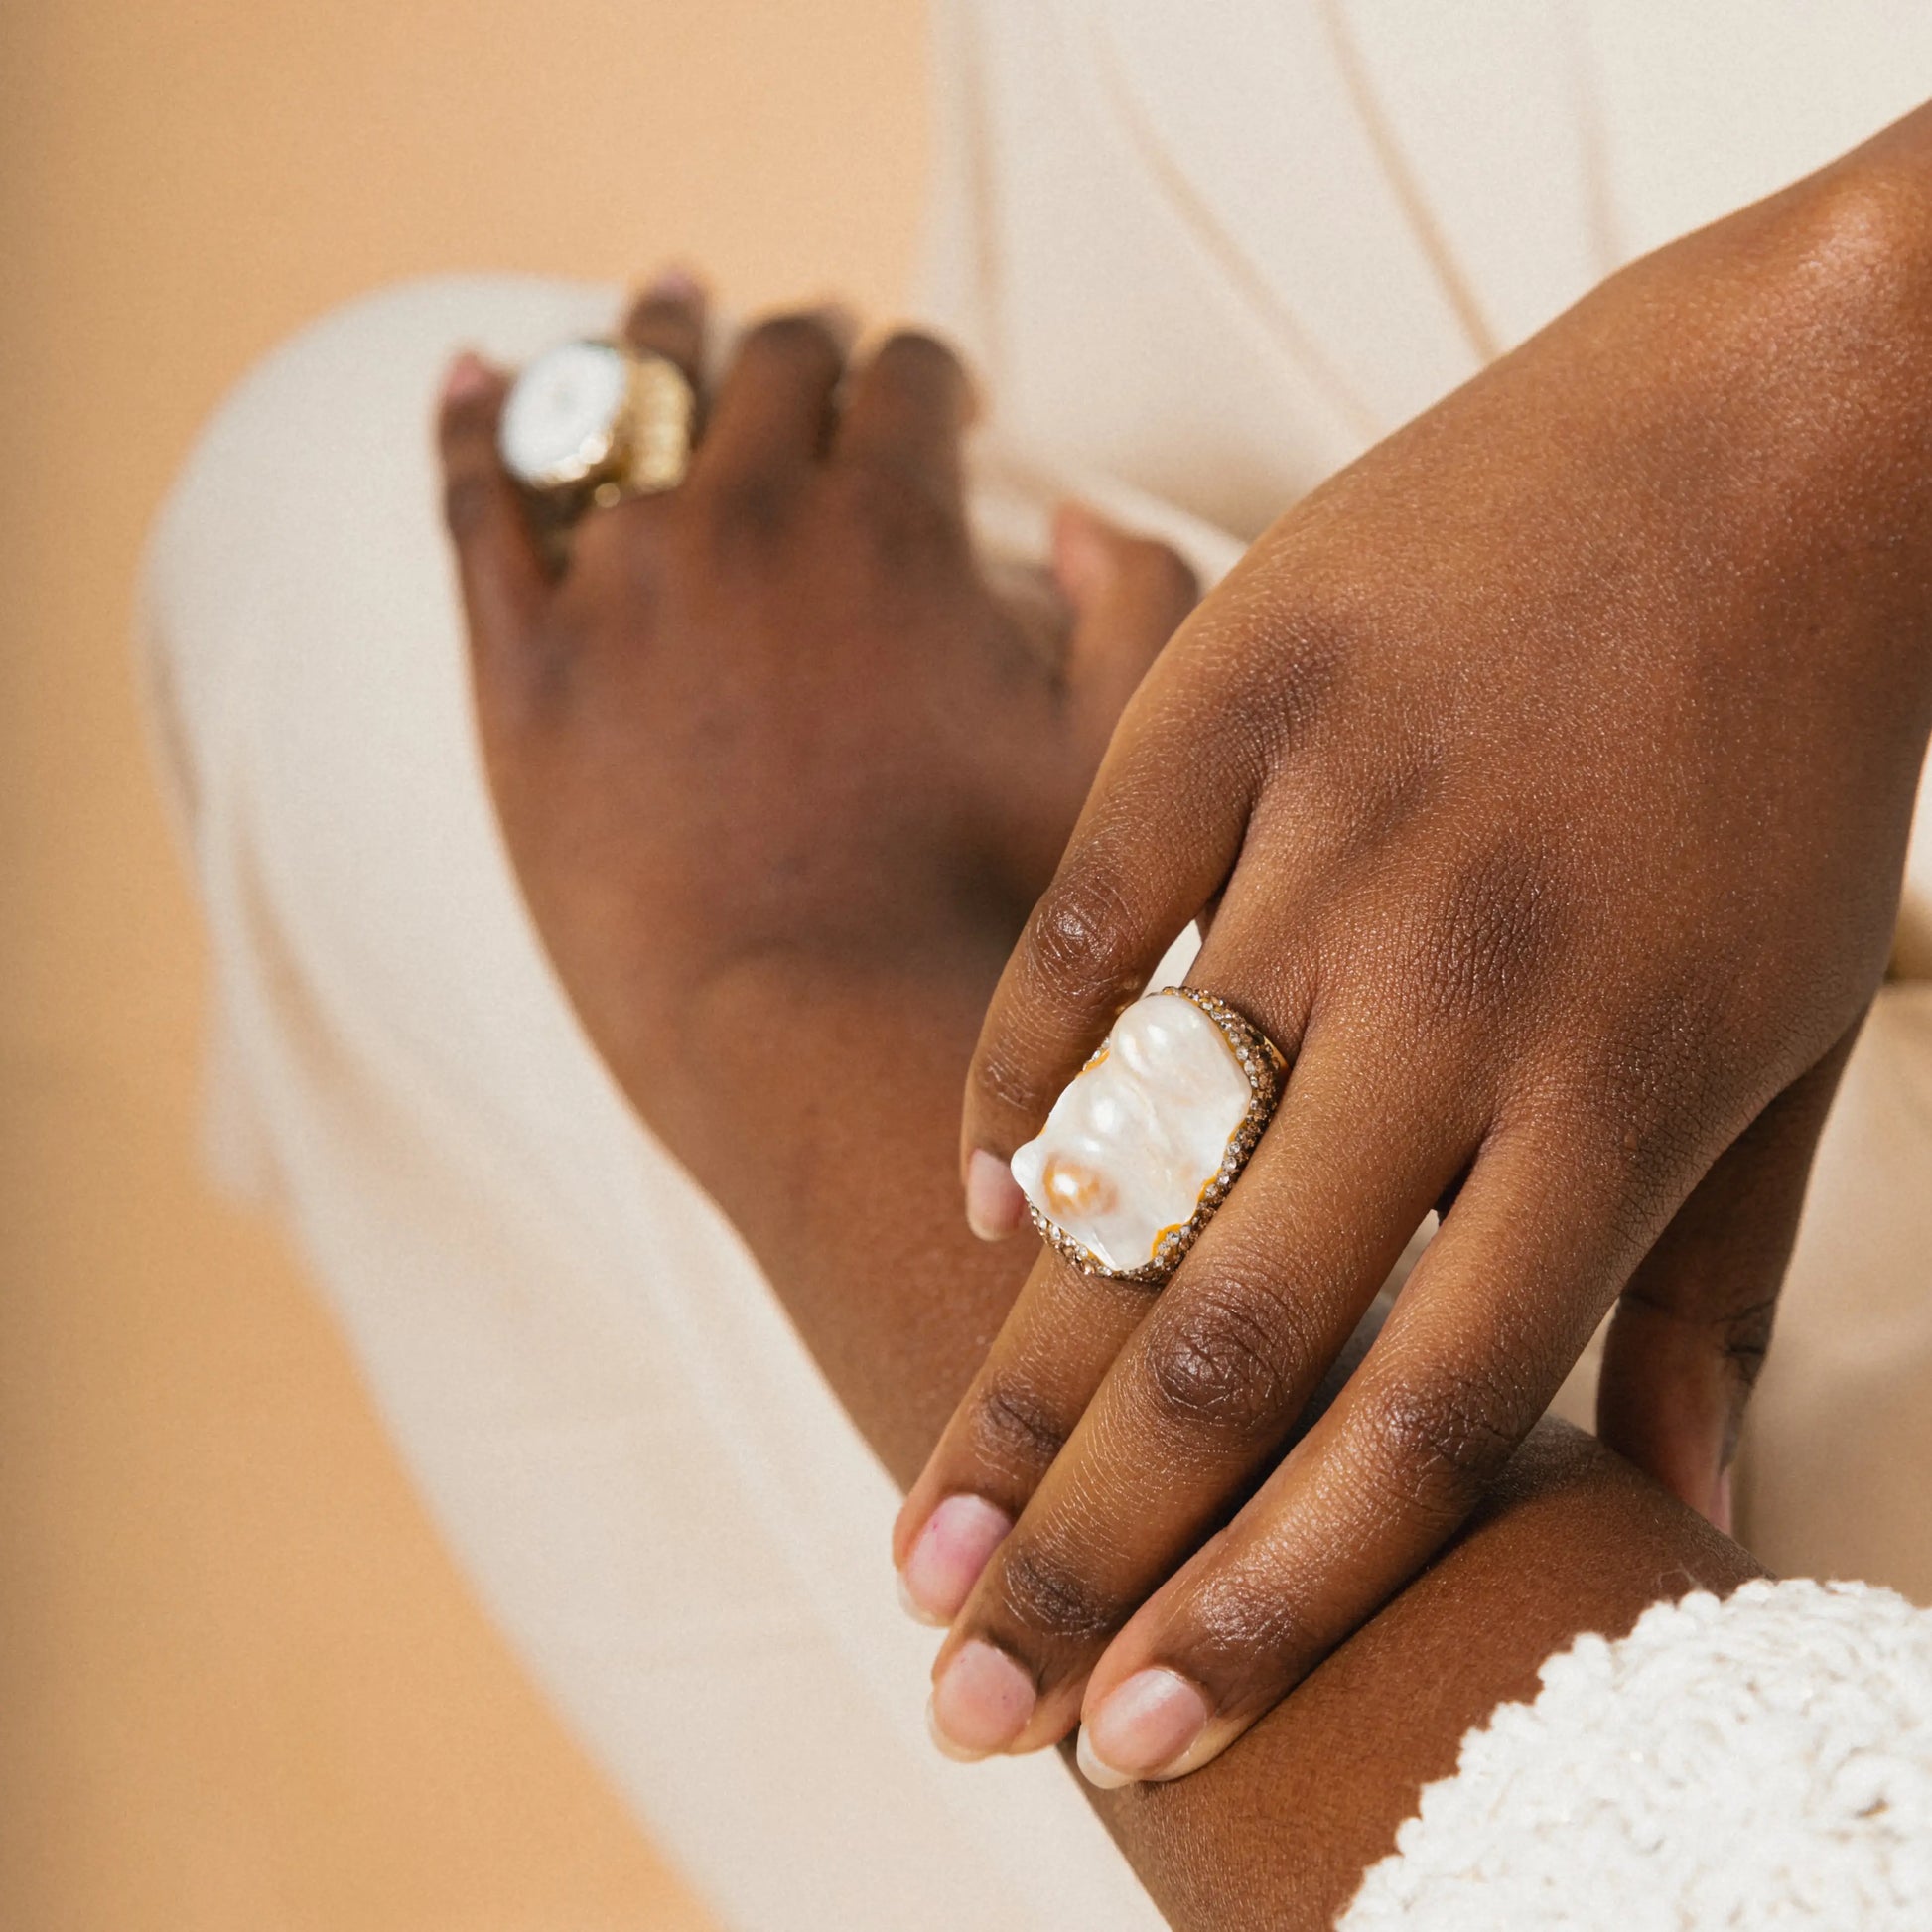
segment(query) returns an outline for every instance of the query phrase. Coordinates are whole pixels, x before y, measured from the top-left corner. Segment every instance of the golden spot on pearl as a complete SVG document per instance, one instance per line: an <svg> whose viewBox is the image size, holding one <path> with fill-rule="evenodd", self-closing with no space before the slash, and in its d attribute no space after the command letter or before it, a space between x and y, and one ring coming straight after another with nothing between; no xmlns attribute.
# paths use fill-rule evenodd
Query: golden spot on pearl
<svg viewBox="0 0 1932 1932"><path fill-rule="evenodd" d="M1192 989L1163 989L1136 1002L1118 1018L1106 1042L1059 1094L1038 1134L1015 1152L1010 1166L1039 1232L1058 1252L1084 1270L1156 1282L1171 1274L1232 1184L1280 1091L1285 1064L1255 1028L1214 996Z"/></svg>
<svg viewBox="0 0 1932 1932"><path fill-rule="evenodd" d="M1057 1154L1047 1160L1042 1178L1049 1210L1055 1218L1088 1216L1109 1211L1115 1203L1115 1188L1106 1176L1087 1165Z"/></svg>

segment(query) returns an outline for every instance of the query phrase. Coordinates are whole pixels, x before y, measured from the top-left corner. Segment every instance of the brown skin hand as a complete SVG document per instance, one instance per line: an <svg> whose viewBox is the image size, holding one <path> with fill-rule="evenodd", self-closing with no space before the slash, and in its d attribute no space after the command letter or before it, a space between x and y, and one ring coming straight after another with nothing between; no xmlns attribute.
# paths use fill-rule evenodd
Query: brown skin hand
<svg viewBox="0 0 1932 1932"><path fill-rule="evenodd" d="M593 516L561 581L548 576L492 445L502 380L472 360L455 370L441 429L488 772L520 883L570 997L627 1094L744 1233L839 1396L902 1483L922 1464L1018 1293L1029 1257L970 1239L955 1213L954 1103L986 1001L1033 897L1044 885L1126 694L1192 601L1191 583L1172 555L1073 517L1062 520L1055 563L1072 611L1059 629L1022 617L989 590L958 519L956 443L964 390L948 357L923 341L887 346L832 400L841 354L819 324L795 318L748 340L711 410L711 433L683 490ZM1101 1813L1174 1924L1205 1929L1325 1927L1470 1723L1531 1686L1541 1658L1581 1628L1623 1630L1660 1591L1731 1586L1752 1568L1744 1555L1586 1440L1552 1429L1488 1484L1475 1524L1425 1579L1336 1653L1226 1761L1185 1784L1099 1796ZM637 341L696 365L703 321L686 302L657 299L631 319ZM1010 1440L1034 1446L1019 1412Z"/></svg>
<svg viewBox="0 0 1932 1932"><path fill-rule="evenodd" d="M1002 1158L1028 1137L1176 931L1210 899L1218 908L1192 978L1257 1020L1297 1061L1283 1104L1238 1186L1150 1311L1045 1254L899 1519L901 1559L941 1499L972 1493L1015 1520L938 1657L939 1706L985 1746L1034 1749L1084 1724L1097 1750L1112 1694L1144 1668L1177 1673L1197 1715L1181 1743L1141 1732L1116 1770L1171 1777L1208 1761L1416 1574L1469 1515L1619 1296L1600 1403L1605 1437L1693 1507L1723 1517L1725 1462L1770 1324L1814 1147L1844 1058L1885 967L1932 704L1932 109L1812 180L1638 263L1289 512L1188 621L1127 708L1065 857L1003 974L972 1064L963 1145ZM1424 1213L1447 1198L1446 1220L1368 1358L1315 1428L1291 1448L1289 1434ZM947 1676L968 1643L1011 1659L1035 1698L974 1699ZM998 1421L1020 1411L1034 1424L1018 1449Z"/></svg>

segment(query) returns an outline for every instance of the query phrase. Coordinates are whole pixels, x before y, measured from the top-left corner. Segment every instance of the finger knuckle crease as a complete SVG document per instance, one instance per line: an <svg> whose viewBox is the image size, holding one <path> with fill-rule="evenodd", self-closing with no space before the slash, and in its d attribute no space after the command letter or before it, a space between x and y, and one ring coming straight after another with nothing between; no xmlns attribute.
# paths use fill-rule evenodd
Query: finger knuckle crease
<svg viewBox="0 0 1932 1932"><path fill-rule="evenodd" d="M1120 1620L1119 1607L1086 1581L1077 1565L1034 1542L1022 1542L1002 1558L1001 1592L1012 1613L1029 1628L1058 1639L1076 1641L1102 1637L1111 1631Z"/></svg>
<svg viewBox="0 0 1932 1932"><path fill-rule="evenodd" d="M705 536L712 561L729 564L768 553L789 535L796 513L796 494L786 479L759 474L737 479L712 490L706 503Z"/></svg>
<svg viewBox="0 0 1932 1932"><path fill-rule="evenodd" d="M1443 1491L1451 1499L1462 1501L1499 1469L1515 1449L1515 1436L1492 1420L1476 1389L1457 1385L1399 1390L1382 1397L1375 1426L1396 1480L1412 1487L1420 1482L1424 1493Z"/></svg>
<svg viewBox="0 0 1932 1932"><path fill-rule="evenodd" d="M1044 1104L1031 1064L1022 1052L1018 1041L1002 1041L981 1049L972 1072L973 1091L982 1104L1003 1112L1014 1112L1030 1118Z"/></svg>
<svg viewBox="0 0 1932 1932"><path fill-rule="evenodd" d="M893 582L902 578L909 569L948 549L956 535L956 521L935 493L923 470L880 459L853 464L841 479L843 520L855 533L867 565Z"/></svg>
<svg viewBox="0 0 1932 1932"><path fill-rule="evenodd" d="M1164 1324L1152 1348L1148 1373L1164 1411L1193 1429L1246 1438L1279 1419L1292 1396L1294 1343L1282 1333L1281 1324L1253 1301L1237 1294L1201 1299Z"/></svg>
<svg viewBox="0 0 1932 1932"><path fill-rule="evenodd" d="M976 1432L983 1448L1005 1466L1035 1472L1051 1464L1064 1446L1068 1432L1054 1410L1036 1392L1019 1381L1001 1379L993 1381L983 1394L978 1407Z"/></svg>
<svg viewBox="0 0 1932 1932"><path fill-rule="evenodd" d="M1029 954L1034 978L1058 996L1079 1007L1129 997L1140 989L1129 934L1131 914L1128 897L1116 883L1098 870L1077 870L1053 887L1036 909L1029 931Z"/></svg>

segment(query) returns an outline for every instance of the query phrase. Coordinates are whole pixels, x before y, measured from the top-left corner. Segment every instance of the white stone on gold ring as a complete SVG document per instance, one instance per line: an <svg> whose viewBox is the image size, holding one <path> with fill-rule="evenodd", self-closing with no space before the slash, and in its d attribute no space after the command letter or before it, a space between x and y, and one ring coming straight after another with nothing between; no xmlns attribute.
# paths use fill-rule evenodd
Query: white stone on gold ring
<svg viewBox="0 0 1932 1932"><path fill-rule="evenodd" d="M556 345L521 369L508 393L499 423L498 442L505 464L515 476L536 487L553 487L589 478L612 453L629 387L629 365L624 352L611 343L574 341Z"/></svg>
<svg viewBox="0 0 1932 1932"><path fill-rule="evenodd" d="M1100 1051L1059 1095L1039 1135L1014 1154L1011 1171L1048 1237L1073 1258L1109 1274L1157 1276L1172 1267L1230 1182L1274 1101L1283 1062L1259 1034L1220 1003L1183 989L1165 989L1140 999L1119 1018Z"/></svg>
<svg viewBox="0 0 1932 1932"><path fill-rule="evenodd" d="M605 506L626 495L674 488L683 479L690 458L695 398L689 379L669 358L604 342L578 341L557 345L520 370L506 397L498 428L498 448L509 471L538 494L584 495Z"/></svg>

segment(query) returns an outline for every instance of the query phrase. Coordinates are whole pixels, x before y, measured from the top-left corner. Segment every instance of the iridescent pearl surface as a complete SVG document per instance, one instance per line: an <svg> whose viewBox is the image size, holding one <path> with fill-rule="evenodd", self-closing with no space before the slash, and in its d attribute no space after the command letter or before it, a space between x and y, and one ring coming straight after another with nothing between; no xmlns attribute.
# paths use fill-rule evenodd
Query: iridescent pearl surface
<svg viewBox="0 0 1932 1932"><path fill-rule="evenodd" d="M1119 1018L1099 1055L1061 1091L1040 1133L1013 1155L1012 1173L1033 1205L1111 1270L1127 1272L1152 1262L1165 1234L1190 1220L1252 1104L1251 1082L1220 1027L1188 999L1158 992L1140 999Z"/></svg>

